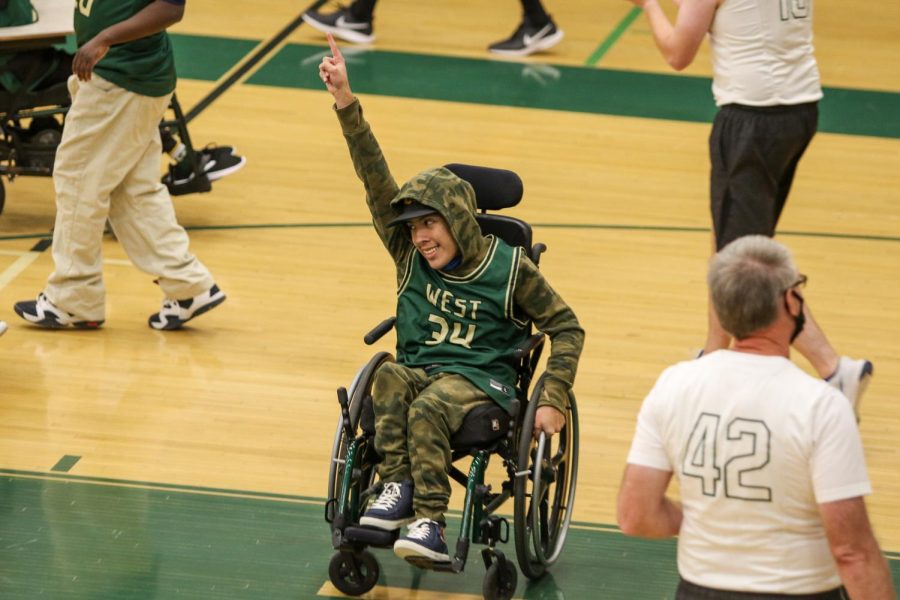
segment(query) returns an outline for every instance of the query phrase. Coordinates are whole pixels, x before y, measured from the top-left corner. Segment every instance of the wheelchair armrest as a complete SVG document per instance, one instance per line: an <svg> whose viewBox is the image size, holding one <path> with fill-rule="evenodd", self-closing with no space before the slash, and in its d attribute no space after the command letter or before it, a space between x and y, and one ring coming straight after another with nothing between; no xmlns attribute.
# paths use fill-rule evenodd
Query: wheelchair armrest
<svg viewBox="0 0 900 600"><path fill-rule="evenodd" d="M543 333L538 332L530 336L515 348L514 353L514 357L516 360L520 360L532 352L534 349L543 344L545 337Z"/></svg>
<svg viewBox="0 0 900 600"><path fill-rule="evenodd" d="M547 246L542 243L537 243L532 246L531 250L530 257L532 261L535 265L539 264L541 254L542 254L547 250Z"/></svg>
<svg viewBox="0 0 900 600"><path fill-rule="evenodd" d="M364 337L364 341L366 345L372 345L393 328L396 322L396 317L391 317L386 319L380 323L367 334Z"/></svg>

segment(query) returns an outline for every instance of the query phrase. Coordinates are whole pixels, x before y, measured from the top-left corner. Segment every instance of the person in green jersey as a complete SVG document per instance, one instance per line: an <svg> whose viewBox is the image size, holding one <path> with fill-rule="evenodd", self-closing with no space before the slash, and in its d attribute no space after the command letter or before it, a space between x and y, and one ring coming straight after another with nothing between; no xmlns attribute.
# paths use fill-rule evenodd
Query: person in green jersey
<svg viewBox="0 0 900 600"><path fill-rule="evenodd" d="M176 219L170 195L159 179L160 136L158 127L174 91L176 80L173 51L165 29L182 19L185 0L78 0L75 4L74 25L78 50L72 62L73 76L67 81L72 101L56 156L53 175L57 207L52 250L55 268L37 299L15 303L14 309L24 320L44 328L97 328L105 321L105 288L103 282L101 252L103 233L107 219L133 264L154 277L165 295L161 310L148 318L151 328L163 330L180 328L184 323L226 300L205 266L189 250L189 238Z"/></svg>
<svg viewBox="0 0 900 600"><path fill-rule="evenodd" d="M10 27L28 25L36 22L37 16L32 4L29 0L0 0L0 27Z"/></svg>
<svg viewBox="0 0 900 600"><path fill-rule="evenodd" d="M358 101L350 90L345 61L329 33L332 56L324 58L319 68L322 80L336 102L334 106L358 176L363 183L376 232L393 259L397 272L397 361L384 364L374 377L375 447L384 459L378 468L383 490L361 519L360 524L391 531L410 523L407 534L398 539L393 549L401 557L422 557L437 561L450 560L443 532L450 488L447 474L451 459L450 437L473 406L493 401L507 408L515 393L515 373L510 356L513 347L527 335L529 321L551 339L551 351L533 428L550 436L565 426L564 410L583 344L584 333L575 315L520 248L513 248L493 236L483 236L475 217L475 198L472 186L445 168L427 169L398 188Z"/></svg>

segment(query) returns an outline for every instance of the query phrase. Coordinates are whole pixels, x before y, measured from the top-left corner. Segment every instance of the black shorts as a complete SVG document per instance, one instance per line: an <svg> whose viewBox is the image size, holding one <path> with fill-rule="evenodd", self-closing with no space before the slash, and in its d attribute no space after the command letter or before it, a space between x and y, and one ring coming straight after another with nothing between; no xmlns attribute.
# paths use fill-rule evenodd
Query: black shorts
<svg viewBox="0 0 900 600"><path fill-rule="evenodd" d="M818 118L817 102L796 105L765 107L752 107L735 104L722 106L716 115L709 140L711 165L711 211L717 251L740 236L755 234L772 236L787 198L797 165L816 131Z"/></svg>
<svg viewBox="0 0 900 600"><path fill-rule="evenodd" d="M849 597L843 587L819 593L795 595L783 594L772 594L719 590L696 585L681 578L676 593L675 600L800 600L849 600Z"/></svg>

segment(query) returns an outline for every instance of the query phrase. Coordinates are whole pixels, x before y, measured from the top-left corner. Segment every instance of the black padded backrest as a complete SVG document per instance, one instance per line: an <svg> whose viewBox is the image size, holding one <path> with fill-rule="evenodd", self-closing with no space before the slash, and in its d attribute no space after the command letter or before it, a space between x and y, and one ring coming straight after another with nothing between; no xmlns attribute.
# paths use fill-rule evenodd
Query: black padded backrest
<svg viewBox="0 0 900 600"><path fill-rule="evenodd" d="M508 170L453 163L444 166L454 174L470 183L475 191L477 207L480 210L497 210L514 206L519 203L523 195L523 184L521 178L514 172Z"/></svg>
<svg viewBox="0 0 900 600"><path fill-rule="evenodd" d="M513 247L520 246L524 248L528 256L531 257L532 243L532 228L526 223L518 219L502 215L492 214L477 214L476 218L483 234L487 235L491 234L495 235Z"/></svg>

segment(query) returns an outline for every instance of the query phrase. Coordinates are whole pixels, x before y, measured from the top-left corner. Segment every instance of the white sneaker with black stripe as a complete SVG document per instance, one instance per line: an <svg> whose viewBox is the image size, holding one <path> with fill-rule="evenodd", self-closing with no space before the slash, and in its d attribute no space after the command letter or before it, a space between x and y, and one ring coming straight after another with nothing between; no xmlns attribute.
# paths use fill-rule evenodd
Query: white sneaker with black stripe
<svg viewBox="0 0 900 600"><path fill-rule="evenodd" d="M172 330L181 328L185 323L221 304L226 298L225 294L215 284L208 290L192 298L182 300L170 299L164 299L161 310L150 316L148 323L151 328L159 330Z"/></svg>
<svg viewBox="0 0 900 600"><path fill-rule="evenodd" d="M827 383L840 391L849 399L854 411L859 421L859 406L863 395L870 381L874 371L873 363L865 359L855 360L845 356L839 359L838 366L834 373L826 379Z"/></svg>

